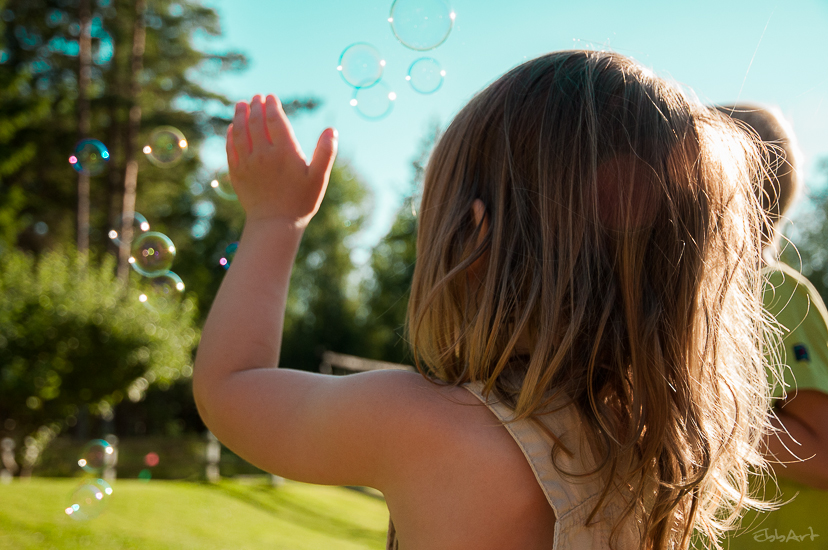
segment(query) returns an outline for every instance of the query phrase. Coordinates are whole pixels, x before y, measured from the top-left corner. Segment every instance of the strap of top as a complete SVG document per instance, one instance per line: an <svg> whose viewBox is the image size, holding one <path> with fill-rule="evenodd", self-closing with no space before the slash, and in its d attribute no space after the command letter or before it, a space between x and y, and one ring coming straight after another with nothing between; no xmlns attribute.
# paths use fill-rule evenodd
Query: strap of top
<svg viewBox="0 0 828 550"><path fill-rule="evenodd" d="M537 418L554 436L549 435L535 421L526 419L506 424L514 415L513 410L490 394L488 401L483 395L483 382L470 382L463 385L499 418L521 449L556 516L555 540L552 547L557 550L600 548L607 547L612 528L620 516L623 505L621 499L606 499L597 514L587 526L587 521L603 493L605 478L598 474L584 475L595 470L597 464L580 415L574 405L565 398L554 401L552 411ZM638 548L638 533L632 517L618 539L618 548Z"/></svg>

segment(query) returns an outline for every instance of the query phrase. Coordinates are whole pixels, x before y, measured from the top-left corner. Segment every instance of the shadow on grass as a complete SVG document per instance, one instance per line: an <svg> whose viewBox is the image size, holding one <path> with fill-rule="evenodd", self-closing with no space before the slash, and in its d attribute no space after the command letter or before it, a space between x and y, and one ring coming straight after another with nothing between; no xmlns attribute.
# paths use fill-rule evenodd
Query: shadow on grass
<svg viewBox="0 0 828 550"><path fill-rule="evenodd" d="M204 487L217 491L269 514L306 529L326 534L333 537L346 539L365 544L374 544L378 537L385 537L385 531L365 528L350 522L329 511L309 506L301 497L264 484L259 485L241 486L236 484L220 483L216 484L203 482ZM373 497L379 498L369 493L358 491Z"/></svg>

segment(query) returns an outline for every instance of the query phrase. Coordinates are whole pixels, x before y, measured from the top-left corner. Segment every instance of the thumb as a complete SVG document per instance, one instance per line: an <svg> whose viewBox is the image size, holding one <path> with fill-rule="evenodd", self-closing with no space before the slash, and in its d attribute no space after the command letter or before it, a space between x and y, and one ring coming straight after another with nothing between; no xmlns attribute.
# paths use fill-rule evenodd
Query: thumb
<svg viewBox="0 0 828 550"><path fill-rule="evenodd" d="M327 128L320 136L309 167L309 171L313 180L322 184L326 184L330 174L338 148L338 132L332 128Z"/></svg>

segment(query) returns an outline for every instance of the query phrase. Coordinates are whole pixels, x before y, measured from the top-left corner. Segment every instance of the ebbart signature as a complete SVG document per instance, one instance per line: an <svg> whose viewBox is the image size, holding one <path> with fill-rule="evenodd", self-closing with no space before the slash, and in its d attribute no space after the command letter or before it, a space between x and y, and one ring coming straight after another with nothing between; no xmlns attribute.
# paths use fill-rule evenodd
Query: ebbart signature
<svg viewBox="0 0 828 550"><path fill-rule="evenodd" d="M792 528L787 535L778 533L778 532L775 528L773 534L769 534L769 529L764 529L755 533L753 537L756 542L801 542L808 538L812 541L821 535L813 533L813 528L809 526L809 533L800 535L797 535Z"/></svg>

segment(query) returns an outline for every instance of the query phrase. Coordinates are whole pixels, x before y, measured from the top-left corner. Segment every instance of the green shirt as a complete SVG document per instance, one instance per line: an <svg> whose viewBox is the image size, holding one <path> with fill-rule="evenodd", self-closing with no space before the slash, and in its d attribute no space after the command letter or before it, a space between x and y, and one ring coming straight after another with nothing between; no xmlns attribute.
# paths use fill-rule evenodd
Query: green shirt
<svg viewBox="0 0 828 550"><path fill-rule="evenodd" d="M767 283L763 298L765 307L781 326L781 349L776 350L777 359L784 364L782 378L784 388L777 383L773 395L780 398L785 393L790 396L798 389L818 390L828 394L828 311L813 285L801 274L783 263L765 271ZM743 519L742 528L730 536L729 549L734 550L749 549L770 550L783 549L828 550L828 492L811 488L783 478L784 467L777 467L780 501L794 500L776 511L762 514L750 513ZM773 482L768 481L765 498L772 499L775 493ZM769 379L773 385L773 377L769 375Z"/></svg>

